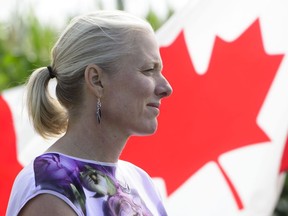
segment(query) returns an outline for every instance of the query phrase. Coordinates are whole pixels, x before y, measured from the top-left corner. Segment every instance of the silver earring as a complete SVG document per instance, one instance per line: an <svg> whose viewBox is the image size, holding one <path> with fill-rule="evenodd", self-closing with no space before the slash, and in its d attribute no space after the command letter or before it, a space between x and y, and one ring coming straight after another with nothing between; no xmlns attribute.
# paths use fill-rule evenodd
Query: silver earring
<svg viewBox="0 0 288 216"><path fill-rule="evenodd" d="M97 107L96 114L98 123L100 124L101 118L101 114L102 116L101 111L101 102L99 97L97 103Z"/></svg>

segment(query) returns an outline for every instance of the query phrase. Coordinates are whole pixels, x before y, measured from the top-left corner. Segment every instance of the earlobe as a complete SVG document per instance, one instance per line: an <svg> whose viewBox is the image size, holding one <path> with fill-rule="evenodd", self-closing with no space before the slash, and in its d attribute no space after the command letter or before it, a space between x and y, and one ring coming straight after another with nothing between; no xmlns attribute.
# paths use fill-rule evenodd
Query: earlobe
<svg viewBox="0 0 288 216"><path fill-rule="evenodd" d="M85 82L89 90L91 90L96 96L100 98L102 96L103 86L101 80L103 75L102 73L102 69L98 66L94 64L91 64L87 66L84 73L85 78Z"/></svg>

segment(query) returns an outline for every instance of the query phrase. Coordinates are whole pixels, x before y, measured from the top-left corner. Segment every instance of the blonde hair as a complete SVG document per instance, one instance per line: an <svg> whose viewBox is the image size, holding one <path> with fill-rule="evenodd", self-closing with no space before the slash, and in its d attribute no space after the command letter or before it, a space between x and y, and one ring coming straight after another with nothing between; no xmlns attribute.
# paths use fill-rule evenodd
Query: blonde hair
<svg viewBox="0 0 288 216"><path fill-rule="evenodd" d="M40 68L34 71L27 82L27 98L28 112L35 129L41 136L46 137L59 135L65 132L67 128L69 116L73 115L77 115L78 109L82 101L85 68L90 64L95 64L108 73L113 73L116 69L116 65L119 61L121 56L131 53L131 35L136 31L153 31L151 25L146 21L122 11L99 11L74 18L66 28L54 46L51 53L51 67L57 80L56 93L57 99L53 98L48 91L48 85L50 78L49 71L47 67Z"/></svg>

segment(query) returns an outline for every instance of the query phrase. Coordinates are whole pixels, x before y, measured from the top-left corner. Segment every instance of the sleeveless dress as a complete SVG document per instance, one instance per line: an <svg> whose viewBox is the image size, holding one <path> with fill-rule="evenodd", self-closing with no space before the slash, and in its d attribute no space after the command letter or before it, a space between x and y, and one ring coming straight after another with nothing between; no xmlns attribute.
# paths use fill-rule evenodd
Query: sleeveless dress
<svg viewBox="0 0 288 216"><path fill-rule="evenodd" d="M106 163L81 159L58 153L46 153L36 158L20 172L15 180L10 197L7 212L7 216L16 216L27 202L39 194L51 194L56 196L64 201L80 216L130 216L134 215L145 216L165 216L167 215L160 196L157 191L151 179L146 172L134 165L128 162L120 160L116 163Z"/></svg>

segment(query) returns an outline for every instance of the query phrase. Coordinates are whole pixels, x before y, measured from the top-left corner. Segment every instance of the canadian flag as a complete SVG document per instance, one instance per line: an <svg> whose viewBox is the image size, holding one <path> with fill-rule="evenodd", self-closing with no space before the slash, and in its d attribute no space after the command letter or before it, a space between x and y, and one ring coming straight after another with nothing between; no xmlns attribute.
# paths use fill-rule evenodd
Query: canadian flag
<svg viewBox="0 0 288 216"><path fill-rule="evenodd" d="M212 216L271 216L279 197L282 188L284 177L283 173L288 167L288 157L285 153L288 128L288 49L288 1L282 0L191 0L184 9L176 13L157 33L164 66L163 73L170 82L174 90L171 97L163 101L159 118L159 126L156 135L145 137L131 137L123 153L122 158L131 161L146 170L153 178L163 193L169 215L176 216ZM35 134L29 122L23 100L24 87L20 86L14 89L4 91L0 97L0 171L1 175L0 182L1 197L0 214L4 214L12 182L18 171L34 157L43 152L54 140L44 140Z"/></svg>

